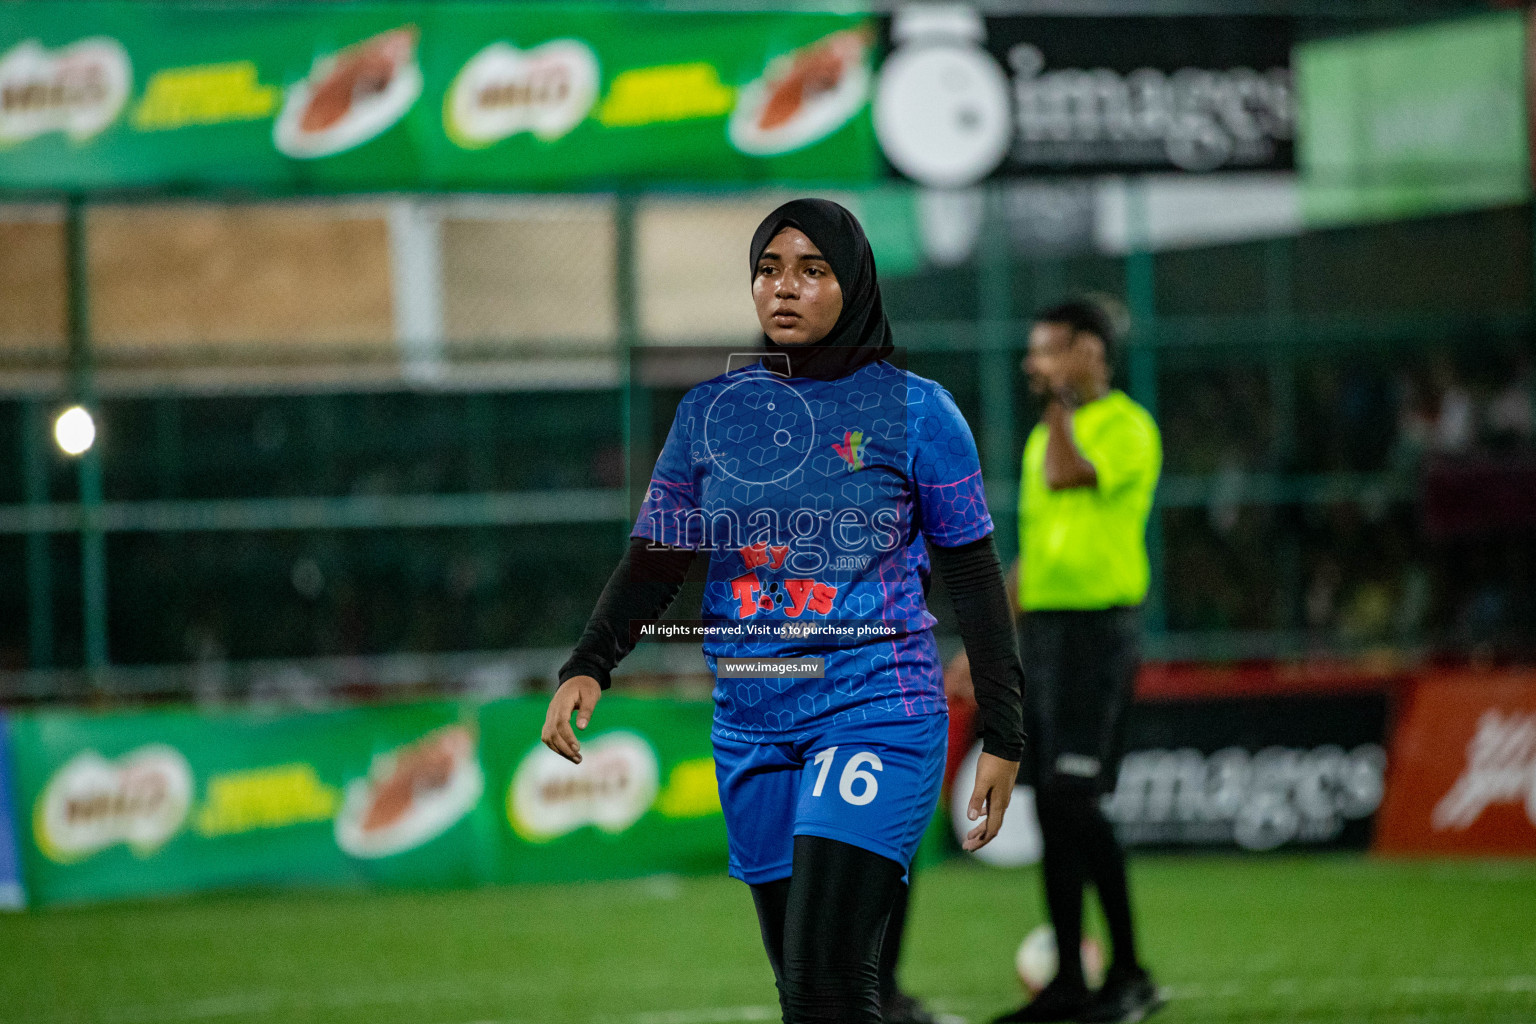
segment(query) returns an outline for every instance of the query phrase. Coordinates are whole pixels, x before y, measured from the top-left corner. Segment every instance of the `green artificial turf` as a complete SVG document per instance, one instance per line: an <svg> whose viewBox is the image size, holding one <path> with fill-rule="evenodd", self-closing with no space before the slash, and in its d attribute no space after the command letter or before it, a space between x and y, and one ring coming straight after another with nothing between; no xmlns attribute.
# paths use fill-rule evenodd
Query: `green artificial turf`
<svg viewBox="0 0 1536 1024"><path fill-rule="evenodd" d="M724 878L662 879L456 891L240 895L0 916L0 1023L17 1024L214 1022L280 1024L524 1024L701 1024L778 1019L746 887ZM1314 858L1145 857L1135 860L1133 882L1146 959L1173 997L1161 1021L1513 1024L1536 1022L1536 862L1394 862L1333 855ZM978 1022L1020 1001L1011 961L1022 935L1042 920L1037 873L950 863L925 872L917 880L903 979L907 987L947 1014Z"/></svg>

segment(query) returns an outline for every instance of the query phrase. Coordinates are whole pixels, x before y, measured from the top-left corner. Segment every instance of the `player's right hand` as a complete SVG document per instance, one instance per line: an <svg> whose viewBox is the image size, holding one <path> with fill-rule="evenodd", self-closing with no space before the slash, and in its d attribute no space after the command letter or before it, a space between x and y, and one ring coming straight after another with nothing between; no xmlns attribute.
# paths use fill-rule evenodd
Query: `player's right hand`
<svg viewBox="0 0 1536 1024"><path fill-rule="evenodd" d="M581 764L580 744L571 726L572 713L576 713L576 727L585 730L602 692L600 684L592 676L578 675L566 680L557 690L550 702L541 736L542 742L552 750L574 763Z"/></svg>

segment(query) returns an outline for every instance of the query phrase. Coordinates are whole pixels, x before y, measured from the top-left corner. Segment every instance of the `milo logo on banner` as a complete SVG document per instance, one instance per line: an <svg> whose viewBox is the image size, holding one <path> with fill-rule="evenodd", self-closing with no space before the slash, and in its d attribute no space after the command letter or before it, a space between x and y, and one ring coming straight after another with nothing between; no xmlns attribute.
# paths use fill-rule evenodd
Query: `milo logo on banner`
<svg viewBox="0 0 1536 1024"><path fill-rule="evenodd" d="M655 802L659 789L659 764L654 750L644 738L632 732L617 731L583 744L583 764L575 765L541 745L525 756L514 774L507 798L508 819L519 836L533 842L547 842L589 824L609 833L621 833L638 821Z"/></svg>
<svg viewBox="0 0 1536 1024"><path fill-rule="evenodd" d="M599 68L596 56L587 44L577 39L556 39L523 51L503 41L486 46L465 65L449 89L445 104L445 127L450 137L463 148L481 148L524 131L548 143L565 136L585 118L596 100L599 84Z"/></svg>
<svg viewBox="0 0 1536 1024"><path fill-rule="evenodd" d="M110 760L91 750L78 754L55 773L41 793L34 810L34 828L38 849L51 860L65 864L82 860L121 842L141 856L155 852L177 833L185 823L192 802L193 776L187 761L179 751L163 743L144 745L116 760Z"/></svg>
<svg viewBox="0 0 1536 1024"><path fill-rule="evenodd" d="M125 105L131 88L132 73L128 53L115 39L95 36L51 52L34 39L22 42L0 55L0 145L24 141L51 132L63 132L77 143L94 137L113 123Z"/></svg>

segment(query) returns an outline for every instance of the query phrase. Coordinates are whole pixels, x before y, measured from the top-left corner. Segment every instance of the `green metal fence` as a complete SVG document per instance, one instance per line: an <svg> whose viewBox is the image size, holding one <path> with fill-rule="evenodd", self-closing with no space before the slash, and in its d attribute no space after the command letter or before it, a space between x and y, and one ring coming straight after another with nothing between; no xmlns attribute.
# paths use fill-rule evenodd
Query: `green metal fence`
<svg viewBox="0 0 1536 1024"><path fill-rule="evenodd" d="M572 638L622 542L635 502L625 482L646 471L677 394L648 390L629 370L638 330L634 196L616 202L618 351L591 357L601 382L558 390L515 384L515 375L447 388L405 380L204 396L170 388L98 394L85 261L88 208L68 204L68 360L59 387L16 384L0 403L0 435L19 471L0 491L0 561L6 576L1 688L41 697L80 686L108 692L131 670L204 658L155 632L199 618L224 590L241 596L237 609L196 627L215 638L213 660L443 655L466 650L553 649ZM1147 620L1153 656L1203 660L1346 655L1381 647L1400 659L1489 641L1462 629L1462 612L1433 605L1458 587L1458 557L1506 562L1505 590L1519 590L1533 541L1527 532L1497 538L1493 554L1436 548L1417 526L1424 456L1403 439L1413 381L1444 376L1486 405L1532 364L1532 210L1517 208L1189 250L1149 251L1136 187L1130 189L1132 244L1127 255L1020 256L1003 236L999 191L972 259L887 280L887 299L911 368L949 386L976 431L1001 547L1011 555L1019 452L1035 415L1018 370L1032 309L1088 289L1122 299L1132 324L1119 381L1163 423L1170 453L1150 536L1155 573ZM103 443L70 463L48 441L48 420L66 400L86 405L104 422ZM1521 651L1531 625L1528 600L1513 595L1488 635ZM1376 542L1397 550L1399 578L1360 582L1349 564ZM501 624L412 631L428 609L446 604L467 619L499 607ZM399 629L320 637L314 624L378 614ZM268 650L238 640L266 618L283 619ZM1393 609L1429 600L1429 612L1392 620ZM357 485L380 465L397 469L380 483ZM248 427L219 435L219 415ZM1530 439L1515 439L1512 458L1524 458ZM1215 600L1205 588L1248 590Z"/></svg>

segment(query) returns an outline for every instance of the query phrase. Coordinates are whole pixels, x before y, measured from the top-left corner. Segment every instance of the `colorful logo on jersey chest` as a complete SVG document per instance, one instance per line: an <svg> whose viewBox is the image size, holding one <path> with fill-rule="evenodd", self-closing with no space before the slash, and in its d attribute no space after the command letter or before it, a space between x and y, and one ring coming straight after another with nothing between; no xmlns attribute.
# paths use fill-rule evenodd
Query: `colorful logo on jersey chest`
<svg viewBox="0 0 1536 1024"><path fill-rule="evenodd" d="M850 472L864 468L864 456L867 443L861 430L846 431L843 444L832 444L834 450L846 463Z"/></svg>

